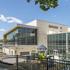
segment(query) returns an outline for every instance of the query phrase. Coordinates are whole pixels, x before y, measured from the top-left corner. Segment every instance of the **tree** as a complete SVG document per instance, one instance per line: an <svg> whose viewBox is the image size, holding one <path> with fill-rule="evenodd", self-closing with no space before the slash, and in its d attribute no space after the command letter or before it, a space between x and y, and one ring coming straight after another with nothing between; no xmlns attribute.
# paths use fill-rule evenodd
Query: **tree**
<svg viewBox="0 0 70 70"><path fill-rule="evenodd" d="M40 60L44 60L46 57L45 53L41 52L40 51L38 58Z"/></svg>
<svg viewBox="0 0 70 70"><path fill-rule="evenodd" d="M42 10L46 11L50 9L50 8L54 8L58 6L58 0L33 0L35 1L35 5L37 5L38 4ZM31 0L27 0L27 2L33 1Z"/></svg>

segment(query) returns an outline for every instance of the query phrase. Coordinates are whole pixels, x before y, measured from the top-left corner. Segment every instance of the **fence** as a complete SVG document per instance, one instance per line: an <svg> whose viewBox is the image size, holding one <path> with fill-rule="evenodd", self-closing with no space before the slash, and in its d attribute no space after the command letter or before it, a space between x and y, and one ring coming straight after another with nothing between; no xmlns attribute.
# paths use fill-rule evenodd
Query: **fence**
<svg viewBox="0 0 70 70"><path fill-rule="evenodd" d="M15 58L17 59L16 63L17 64L15 64L8 69L11 70L70 70L70 61L64 60L59 60L55 59L47 58L43 60L33 59L29 58L31 59L27 58L29 59L26 59L26 61L20 62L18 63L19 60L18 59L20 57Z"/></svg>

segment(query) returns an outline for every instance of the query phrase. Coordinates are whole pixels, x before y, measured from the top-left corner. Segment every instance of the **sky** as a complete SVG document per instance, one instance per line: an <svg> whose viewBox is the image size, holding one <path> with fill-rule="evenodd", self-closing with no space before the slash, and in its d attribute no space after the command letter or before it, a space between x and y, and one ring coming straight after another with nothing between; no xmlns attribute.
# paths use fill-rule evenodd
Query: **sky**
<svg viewBox="0 0 70 70"><path fill-rule="evenodd" d="M59 0L59 6L54 9L51 9L47 11L44 11L39 8L39 5L34 5L34 2L32 1L29 3L26 2L26 0L0 0L0 39L2 39L5 32L6 32L10 29L16 25L16 23L18 23L23 24L21 23L26 24L28 22L29 22L36 19L41 19L46 20L50 22L53 22L66 25L69 26L70 26L70 0Z"/></svg>

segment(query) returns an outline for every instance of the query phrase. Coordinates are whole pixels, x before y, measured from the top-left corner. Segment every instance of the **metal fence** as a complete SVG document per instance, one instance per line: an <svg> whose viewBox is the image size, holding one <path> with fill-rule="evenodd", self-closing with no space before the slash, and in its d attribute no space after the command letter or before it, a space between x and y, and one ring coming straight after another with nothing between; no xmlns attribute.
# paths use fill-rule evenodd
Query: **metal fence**
<svg viewBox="0 0 70 70"><path fill-rule="evenodd" d="M14 57L16 60L15 59L16 63L14 63L13 65L9 65L9 66L7 66L6 70L70 70L70 61L69 60L57 60L57 59L51 59L51 58L47 58L42 60L38 60L36 57L35 59L31 59L31 57L22 57L17 55ZM19 62L20 59L19 58L27 59L21 62ZM12 59L13 57L11 57ZM10 58L10 57L9 58ZM12 61L11 61L12 62ZM1 64L1 63L0 64Z"/></svg>
<svg viewBox="0 0 70 70"><path fill-rule="evenodd" d="M34 59L29 59L29 58L25 60L27 61L19 62L18 64L19 59L18 61L18 57L16 57L16 64L15 64L12 66L11 66L9 70L70 70L70 61L64 60L60 60L48 58L42 60Z"/></svg>
<svg viewBox="0 0 70 70"><path fill-rule="evenodd" d="M48 67L47 70L70 70L70 61L64 60L51 59L48 59L48 60L47 64L48 62L47 67Z"/></svg>

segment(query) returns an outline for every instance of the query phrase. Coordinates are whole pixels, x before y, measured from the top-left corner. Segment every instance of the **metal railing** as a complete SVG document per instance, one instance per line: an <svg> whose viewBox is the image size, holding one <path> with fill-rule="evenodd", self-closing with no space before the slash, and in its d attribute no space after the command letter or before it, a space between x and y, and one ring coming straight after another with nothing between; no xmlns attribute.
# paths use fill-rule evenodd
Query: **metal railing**
<svg viewBox="0 0 70 70"><path fill-rule="evenodd" d="M67 60L57 60L57 59L46 58L47 59L39 60L37 58L36 59L31 59L31 57L26 57L27 58L26 61L20 62L18 63L19 60L18 60L19 57L18 56L16 56L16 59L17 59L16 64L13 65L13 67L12 67L10 70L70 70L70 61ZM23 56L22 58L24 58ZM13 68L13 69L12 68Z"/></svg>
<svg viewBox="0 0 70 70"><path fill-rule="evenodd" d="M7 66L7 70L70 70L70 61L68 60L64 60L54 59L48 58L41 60L40 60L37 58L33 58L33 59L29 56L20 56L16 55L16 56L11 57L14 58L15 58L15 63L12 64L14 65L11 65ZM19 62L20 60L20 58L25 59L26 59L26 60ZM10 60L10 57L9 58ZM11 62L12 62L12 61L11 60ZM0 62L0 64L1 64L1 63Z"/></svg>

